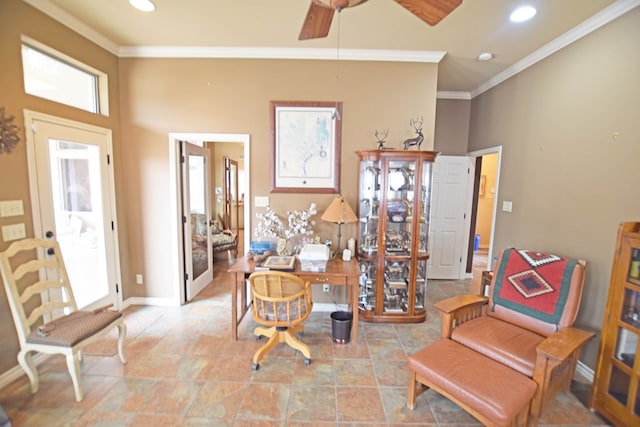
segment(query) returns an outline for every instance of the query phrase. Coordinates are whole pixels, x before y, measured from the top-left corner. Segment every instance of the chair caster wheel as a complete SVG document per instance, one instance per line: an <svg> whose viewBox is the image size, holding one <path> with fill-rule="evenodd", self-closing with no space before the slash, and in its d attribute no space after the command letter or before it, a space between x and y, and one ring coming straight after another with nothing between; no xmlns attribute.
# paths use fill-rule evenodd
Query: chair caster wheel
<svg viewBox="0 0 640 427"><path fill-rule="evenodd" d="M256 363L255 363L253 364L252 365L252 370L255 371L259 370L260 365Z"/></svg>
<svg viewBox="0 0 640 427"><path fill-rule="evenodd" d="M305 359L304 364L308 366L309 364L310 366L311 360L311 359Z"/></svg>

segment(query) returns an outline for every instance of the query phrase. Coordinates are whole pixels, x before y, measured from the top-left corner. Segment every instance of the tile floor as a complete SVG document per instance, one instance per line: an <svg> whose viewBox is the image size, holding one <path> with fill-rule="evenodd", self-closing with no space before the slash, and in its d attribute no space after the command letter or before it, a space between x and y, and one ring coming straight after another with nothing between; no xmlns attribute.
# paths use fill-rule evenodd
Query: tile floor
<svg viewBox="0 0 640 427"><path fill-rule="evenodd" d="M125 311L129 331L126 349L128 363L123 366L116 355L104 357L86 355L82 367L85 399L76 403L64 359L55 356L39 366L40 390L32 396L25 376L0 390L0 406L6 411L14 426L197 426L372 426L463 426L480 424L453 403L430 390L420 396L413 411L406 409L407 355L439 338L439 319L431 309L426 322L419 324L385 324L361 323L358 342L341 345L332 343L329 313L314 313L307 321L303 340L312 346L313 362L306 367L302 357L282 344L264 359L258 371L251 371L252 354L261 343L250 334L255 325L249 314L240 325L240 339L236 343L230 339L230 280L224 260L216 259L215 279L193 302L179 308L131 307ZM607 424L584 406L589 390L589 384L575 382L572 393L563 393L544 413L540 421L541 426L602 426ZM463 281L429 281L428 299L432 302L473 289L476 285L472 279Z"/></svg>

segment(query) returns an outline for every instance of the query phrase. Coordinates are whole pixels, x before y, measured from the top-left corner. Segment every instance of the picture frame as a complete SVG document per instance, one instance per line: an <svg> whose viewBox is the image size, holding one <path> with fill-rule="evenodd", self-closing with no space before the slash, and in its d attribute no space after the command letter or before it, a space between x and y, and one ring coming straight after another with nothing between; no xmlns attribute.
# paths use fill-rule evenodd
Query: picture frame
<svg viewBox="0 0 640 427"><path fill-rule="evenodd" d="M294 271L295 267L296 256L270 256L262 263L262 267L275 270L290 271Z"/></svg>
<svg viewBox="0 0 640 427"><path fill-rule="evenodd" d="M341 131L342 102L282 101L270 101L270 171L271 193L313 193L336 194L340 193Z"/></svg>
<svg viewBox="0 0 640 427"><path fill-rule="evenodd" d="M480 196L484 196L485 195L486 183L486 175L481 175L480 178L478 195Z"/></svg>

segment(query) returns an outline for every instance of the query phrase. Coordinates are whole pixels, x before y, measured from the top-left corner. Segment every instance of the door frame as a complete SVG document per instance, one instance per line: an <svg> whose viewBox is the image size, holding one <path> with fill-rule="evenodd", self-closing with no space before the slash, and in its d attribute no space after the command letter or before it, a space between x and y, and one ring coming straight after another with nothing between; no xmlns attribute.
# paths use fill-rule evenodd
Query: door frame
<svg viewBox="0 0 640 427"><path fill-rule="evenodd" d="M475 158L491 154L497 154L498 156L497 161L495 191L494 197L493 212L490 230L489 245L487 257L487 270L491 270L492 266L493 252L493 246L496 220L499 196L499 188L502 154L502 146L495 146L484 149L468 152L467 156L473 158L475 164ZM472 223L474 223L477 216L477 203L473 208L471 213L473 218ZM472 239L476 236L471 232L468 239ZM477 169L474 173L479 174L481 170ZM472 191L471 198L474 195Z"/></svg>
<svg viewBox="0 0 640 427"><path fill-rule="evenodd" d="M118 225L116 204L113 149L111 129L105 128L30 110L23 109L25 127L32 126L34 120L46 121L60 126L73 127L83 130L100 134L104 136L107 144L107 154L110 160L107 171L109 191L108 198L108 205L103 208L110 217L113 224L111 245L107 243L106 251L113 259L115 287L115 307L120 310L123 306L123 291L118 233ZM43 238L42 231L42 218L40 214L40 202L38 186L38 171L36 165L36 150L34 137L32 132L26 131L26 145L31 205L34 237ZM112 286L108 286L111 294Z"/></svg>
<svg viewBox="0 0 640 427"><path fill-rule="evenodd" d="M181 208L180 153L180 141L186 141L202 146L206 142L225 142L244 143L243 147L245 178L245 200L250 201L250 134L212 133L193 133L171 132L168 136L170 189L169 193L170 211L172 227L170 232L171 244L170 250L171 254L172 270L175 275L174 279L178 286L178 305L187 303L184 282L185 272L184 265L184 241ZM244 219L245 229L250 229L250 203L245 203L244 212ZM244 232L244 247L248 248L250 244L251 233Z"/></svg>

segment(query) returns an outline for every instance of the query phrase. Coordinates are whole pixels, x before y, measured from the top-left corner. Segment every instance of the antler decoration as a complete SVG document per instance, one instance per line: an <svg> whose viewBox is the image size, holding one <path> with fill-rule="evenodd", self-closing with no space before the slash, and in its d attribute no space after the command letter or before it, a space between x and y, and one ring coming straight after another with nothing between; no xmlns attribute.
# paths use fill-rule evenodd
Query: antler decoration
<svg viewBox="0 0 640 427"><path fill-rule="evenodd" d="M378 149L384 149L385 139L387 138L388 134L388 129L382 130L380 133L376 128L375 134L377 141L378 145Z"/></svg>
<svg viewBox="0 0 640 427"><path fill-rule="evenodd" d="M410 124L414 129L417 135L417 137L405 140L403 143L403 149L407 151L410 146L416 146L418 150L420 150L420 146L424 139L423 132L422 134L423 117L418 118L410 120Z"/></svg>
<svg viewBox="0 0 640 427"><path fill-rule="evenodd" d="M10 153L15 147L19 143L18 127L12 123L14 119L14 116L5 117L5 111L4 107L0 107L0 153Z"/></svg>

